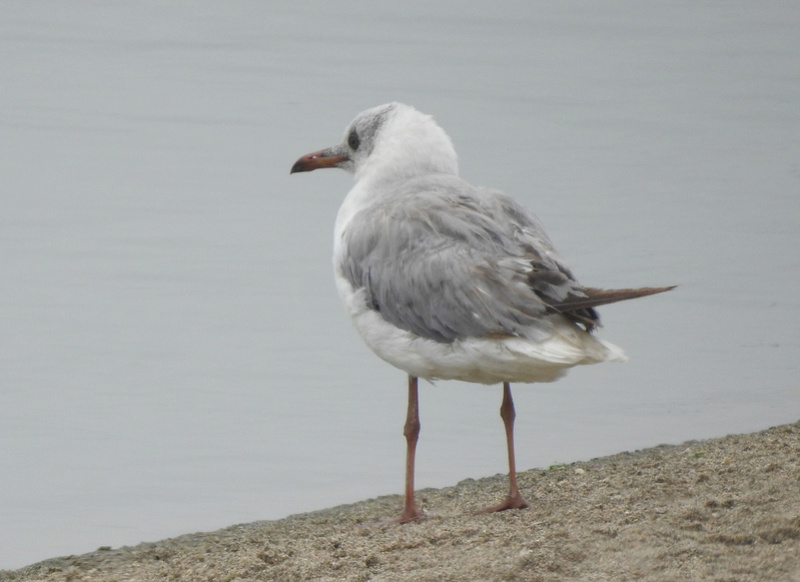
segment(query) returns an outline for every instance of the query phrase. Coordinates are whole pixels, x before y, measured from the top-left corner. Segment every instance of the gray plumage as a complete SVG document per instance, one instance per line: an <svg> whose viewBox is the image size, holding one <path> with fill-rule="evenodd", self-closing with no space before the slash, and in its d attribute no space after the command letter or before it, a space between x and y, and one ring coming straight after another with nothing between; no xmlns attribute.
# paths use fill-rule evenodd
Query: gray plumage
<svg viewBox="0 0 800 582"><path fill-rule="evenodd" d="M535 333L544 315L558 312L560 304L569 297L586 298L586 293L560 258L537 219L508 196L499 191L475 187L455 175L423 175L402 183L353 217L343 241L349 251L343 262L343 272L353 287L365 289L368 303L393 325L434 341L447 342L466 337L502 337ZM591 327L599 321L595 313L585 310L581 318Z"/></svg>

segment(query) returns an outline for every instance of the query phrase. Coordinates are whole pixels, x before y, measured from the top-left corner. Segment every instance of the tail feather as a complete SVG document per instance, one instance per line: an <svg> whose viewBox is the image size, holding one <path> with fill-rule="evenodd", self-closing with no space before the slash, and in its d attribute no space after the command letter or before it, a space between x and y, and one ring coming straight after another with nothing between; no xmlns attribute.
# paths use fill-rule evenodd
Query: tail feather
<svg viewBox="0 0 800 582"><path fill-rule="evenodd" d="M677 287L673 285L665 287L646 287L631 289L608 289L586 288L583 289L585 296L581 297L572 295L568 297L563 301L552 306L562 312L569 312L582 310L617 302L651 295L668 291Z"/></svg>

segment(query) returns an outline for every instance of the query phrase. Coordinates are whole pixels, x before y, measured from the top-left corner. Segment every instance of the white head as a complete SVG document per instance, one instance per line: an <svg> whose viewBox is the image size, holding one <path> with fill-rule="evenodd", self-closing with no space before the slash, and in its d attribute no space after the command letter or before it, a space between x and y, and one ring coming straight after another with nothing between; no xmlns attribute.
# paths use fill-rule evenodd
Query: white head
<svg viewBox="0 0 800 582"><path fill-rule="evenodd" d="M302 157L292 167L291 173L309 171L320 168L339 167L353 174L356 180L392 180L433 173L458 174L457 157L450 138L432 118L405 104L394 102L370 109L358 114L345 131L344 138L340 144Z"/></svg>

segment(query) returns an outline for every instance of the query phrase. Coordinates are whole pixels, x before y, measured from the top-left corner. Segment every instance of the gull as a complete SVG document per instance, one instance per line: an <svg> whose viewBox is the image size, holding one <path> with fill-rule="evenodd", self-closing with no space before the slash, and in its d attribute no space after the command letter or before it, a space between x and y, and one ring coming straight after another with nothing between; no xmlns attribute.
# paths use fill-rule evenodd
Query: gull
<svg viewBox="0 0 800 582"><path fill-rule="evenodd" d="M362 111L346 128L342 143L298 158L290 173L307 172L322 168L340 168L354 175L355 183L338 211L335 224L333 261L336 285L349 317L367 346L379 357L408 374L408 405L404 434L407 445L404 505L400 515L388 521L402 524L425 517L414 499L415 453L420 430L417 378L503 385L500 413L505 429L509 469L509 494L499 504L474 512L485 513L529 507L517 488L513 432L515 412L510 383L551 382L574 366L627 359L622 349L593 335L600 322L596 306L668 291L673 286L610 290L581 286L556 250L536 217L512 198L499 190L472 185L459 177L456 151L447 133L430 117L407 105L395 102Z"/></svg>

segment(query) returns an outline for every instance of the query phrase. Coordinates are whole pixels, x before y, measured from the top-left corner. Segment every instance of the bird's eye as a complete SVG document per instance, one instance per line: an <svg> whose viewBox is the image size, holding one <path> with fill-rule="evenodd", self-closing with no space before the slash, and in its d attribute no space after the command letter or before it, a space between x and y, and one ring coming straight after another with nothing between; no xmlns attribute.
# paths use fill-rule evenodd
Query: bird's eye
<svg viewBox="0 0 800 582"><path fill-rule="evenodd" d="M350 132L348 139L348 143L349 147L353 150L357 150L360 144L360 140L355 130Z"/></svg>

